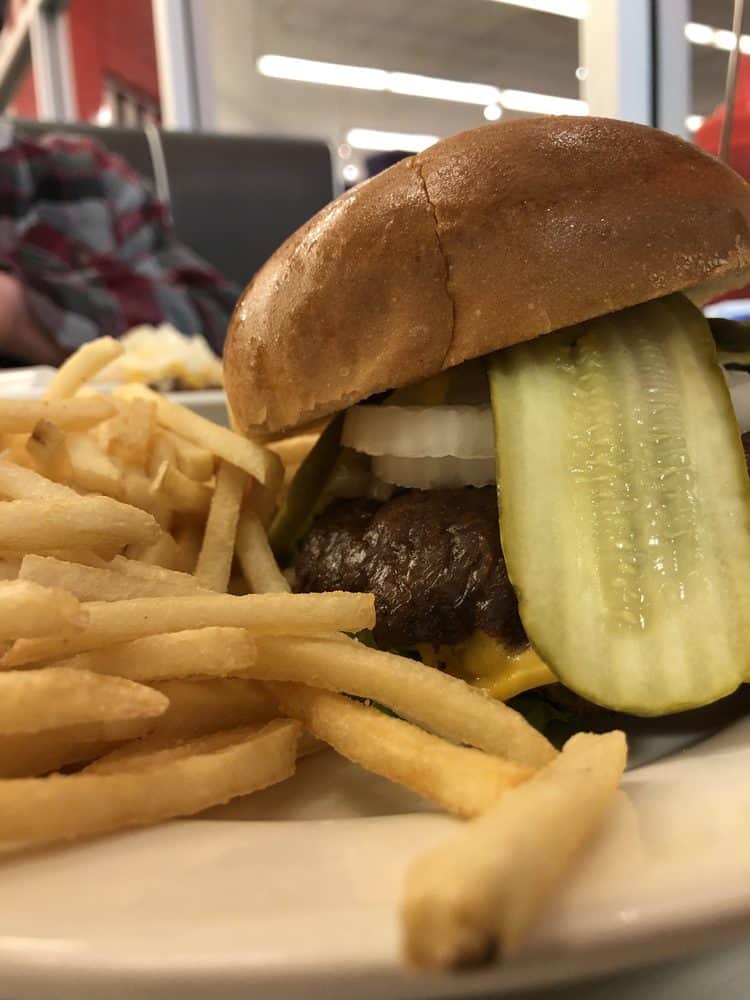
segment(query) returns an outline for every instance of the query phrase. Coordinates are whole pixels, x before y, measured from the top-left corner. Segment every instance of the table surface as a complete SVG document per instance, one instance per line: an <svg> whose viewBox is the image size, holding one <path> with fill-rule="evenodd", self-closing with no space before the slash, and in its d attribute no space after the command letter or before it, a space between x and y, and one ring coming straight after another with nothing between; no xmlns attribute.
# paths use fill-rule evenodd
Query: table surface
<svg viewBox="0 0 750 1000"><path fill-rule="evenodd" d="M731 946L633 972L566 987L556 987L523 994L523 1000L612 1000L677 1000L706 1000L711 997L720 1000L746 1000L750 994L750 939Z"/></svg>

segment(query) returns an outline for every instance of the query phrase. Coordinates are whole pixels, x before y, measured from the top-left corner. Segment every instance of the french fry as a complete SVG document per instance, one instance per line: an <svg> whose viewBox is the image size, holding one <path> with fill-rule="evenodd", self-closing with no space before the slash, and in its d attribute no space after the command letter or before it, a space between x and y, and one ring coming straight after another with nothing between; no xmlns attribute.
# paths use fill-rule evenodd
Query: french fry
<svg viewBox="0 0 750 1000"><path fill-rule="evenodd" d="M190 478L199 481L206 481L214 475L216 461L214 454L206 448L200 446L173 432L165 430L161 432L169 442L174 452L179 469Z"/></svg>
<svg viewBox="0 0 750 1000"><path fill-rule="evenodd" d="M56 498L52 500L16 500L0 503L0 548L13 551L36 552L65 547L120 547L133 542L151 543L159 537L159 528L152 516L141 510L106 497L82 496L71 498Z"/></svg>
<svg viewBox="0 0 750 1000"><path fill-rule="evenodd" d="M278 507L278 502L280 494L280 489L273 489L254 482L250 498L250 505L255 512L264 528L268 530L273 520Z"/></svg>
<svg viewBox="0 0 750 1000"><path fill-rule="evenodd" d="M247 505L241 513L237 530L236 553L243 574L251 591L255 593L286 592L290 590L289 583L279 568L269 544L267 536L258 515Z"/></svg>
<svg viewBox="0 0 750 1000"><path fill-rule="evenodd" d="M282 475L282 467L279 458L267 449L176 404L142 386L126 386L115 391L117 396L130 399L138 397L152 399L157 405L157 419L160 425L174 432L231 464L244 469L246 473L264 484L278 483Z"/></svg>
<svg viewBox="0 0 750 1000"><path fill-rule="evenodd" d="M146 469L149 479L153 481L164 462L174 465L178 465L177 450L168 433L159 427L153 434L150 453ZM151 402L146 400L142 402Z"/></svg>
<svg viewBox="0 0 750 1000"><path fill-rule="evenodd" d="M0 494L14 500L26 499L39 500L70 499L78 496L75 491L63 485L57 483L30 469L25 468L0 458Z"/></svg>
<svg viewBox="0 0 750 1000"><path fill-rule="evenodd" d="M255 643L244 628L208 627L145 637L76 654L68 658L55 662L55 666L119 676L145 683L175 678L226 677L245 673L257 654Z"/></svg>
<svg viewBox="0 0 750 1000"><path fill-rule="evenodd" d="M108 774L82 773L0 782L0 841L22 846L94 835L121 828L158 822L174 816L189 815L279 782L294 774L299 723L279 719L260 728L237 729L222 747L217 736L182 746L173 751L157 751L150 762L140 758L134 770Z"/></svg>
<svg viewBox="0 0 750 1000"><path fill-rule="evenodd" d="M425 732L417 727L341 695L296 684L273 683L270 687L283 713L298 720L313 734L350 760L437 803L450 812L462 817L473 817L489 809L506 790L530 778L534 770L467 747L460 747Z"/></svg>
<svg viewBox="0 0 750 1000"><path fill-rule="evenodd" d="M269 443L268 447L278 455L285 467L298 466L308 454L319 438L319 434L314 433L293 436Z"/></svg>
<svg viewBox="0 0 750 1000"><path fill-rule="evenodd" d="M24 557L18 575L21 580L32 581L43 586L60 588L81 601L120 601L138 597L171 596L201 592L200 585L186 585L168 578L127 575L110 568L100 568L59 560L53 557L30 554ZM54 632L55 626L48 631Z"/></svg>
<svg viewBox="0 0 750 1000"><path fill-rule="evenodd" d="M155 427L156 407L152 400L134 399L103 426L106 451L111 455L121 459L127 463L142 468L146 466L151 448L151 442Z"/></svg>
<svg viewBox="0 0 750 1000"><path fill-rule="evenodd" d="M626 761L625 735L616 731L600 736L579 733L567 742L561 754L526 783L505 793L496 806L466 826L450 840L414 861L407 875L403 916L405 953L409 962L421 968L444 969L482 963L499 951L507 955L517 950L530 923L568 867L583 843L594 833L615 795Z"/></svg>
<svg viewBox="0 0 750 1000"><path fill-rule="evenodd" d="M45 391L45 400L60 400L74 396L79 388L112 361L123 353L122 344L110 337L101 337L82 346L61 365Z"/></svg>
<svg viewBox="0 0 750 1000"><path fill-rule="evenodd" d="M241 596L208 594L195 596L144 598L113 602L90 602L82 605L88 616L88 624L74 636L17 640L0 662L7 668L63 658L81 652L150 635L211 626L238 627L250 630L253 634L276 635L292 632L303 634L325 632L339 626L354 631L373 627L375 614L373 595L334 592L322 594L270 594ZM465 685L468 691L477 691Z"/></svg>
<svg viewBox="0 0 750 1000"><path fill-rule="evenodd" d="M187 572L192 574L195 570L203 539L203 523L198 519L187 516L177 518L174 527L174 535L175 541L180 551L183 564L180 568Z"/></svg>
<svg viewBox="0 0 750 1000"><path fill-rule="evenodd" d="M72 467L65 434L62 430L48 420L41 420L34 428L26 443L26 449L37 468L41 467L50 478L60 482L69 483L72 475Z"/></svg>
<svg viewBox="0 0 750 1000"><path fill-rule="evenodd" d="M165 711L168 705L167 697L150 687L134 683L123 678L61 668L49 668L31 671L12 671L0 673L0 734L31 733L64 727L135 720L153 721Z"/></svg>
<svg viewBox="0 0 750 1000"><path fill-rule="evenodd" d="M221 593L227 592L235 546L235 540L246 477L244 470L222 461L217 471L216 484L209 510L201 549L198 556L195 572L195 576L203 586Z"/></svg>
<svg viewBox="0 0 750 1000"><path fill-rule="evenodd" d="M57 549L45 550L40 554L62 561L77 563L81 565L91 566L99 568L108 568L110 563L92 550L84 548L77 548L75 549Z"/></svg>
<svg viewBox="0 0 750 1000"><path fill-rule="evenodd" d="M327 638L265 637L258 640L258 657L250 671L250 676L263 680L292 681L370 699L391 708L395 712L454 742L467 744L527 766L536 768L549 762L557 755L551 744L518 713L465 682L419 662L370 648L346 637ZM55 640L19 640L5 657L12 657L15 649L28 643L35 647ZM83 641L84 632L69 641Z"/></svg>
<svg viewBox="0 0 750 1000"><path fill-rule="evenodd" d="M29 580L0 581L0 640L23 637L46 636L58 634L68 634L83 627L88 619L75 595L57 587L42 586Z"/></svg>
<svg viewBox="0 0 750 1000"><path fill-rule="evenodd" d="M67 439L67 447L71 467L70 484L78 489L92 493L99 493L115 499L123 499L122 472L91 435L81 434L68 434Z"/></svg>
<svg viewBox="0 0 750 1000"><path fill-rule="evenodd" d="M96 396L55 401L39 400L0 400L0 434L22 434L31 433L39 422L45 420L54 424L63 430L85 430L112 416L115 411L114 404L103 396Z"/></svg>
<svg viewBox="0 0 750 1000"><path fill-rule="evenodd" d="M124 501L150 513L165 531L169 531L172 525L173 515L171 507L162 498L151 491L151 481L147 475L137 469L126 466L122 471L120 477L121 496Z"/></svg>
<svg viewBox="0 0 750 1000"><path fill-rule="evenodd" d="M162 530L155 541L150 543L138 543L127 545L126 554L129 560L174 571L187 572L193 568L186 554L169 532Z"/></svg>
<svg viewBox="0 0 750 1000"><path fill-rule="evenodd" d="M175 679L155 682L151 685L169 699L169 706L156 722L150 735L141 740L141 745L156 747L177 739L186 739L220 730L270 721L279 715L275 700L264 685L252 680L235 678L193 680Z"/></svg>
<svg viewBox="0 0 750 1000"><path fill-rule="evenodd" d="M114 557L107 567L123 575L142 581L155 582L169 586L170 596L183 596L206 591L191 574L165 568L159 565L143 563L119 555Z"/></svg>
<svg viewBox="0 0 750 1000"><path fill-rule="evenodd" d="M40 776L57 770L68 765L91 761L121 746L121 741L100 741L82 740L76 726L59 729L30 734L25 733L6 735L0 735L0 778L16 778Z"/></svg>
<svg viewBox="0 0 750 1000"><path fill-rule="evenodd" d="M174 509L185 513L203 516L208 512L212 496L212 490L204 484L196 482L180 472L178 468L168 462L163 462L151 484L150 491Z"/></svg>
<svg viewBox="0 0 750 1000"><path fill-rule="evenodd" d="M197 753L214 753L236 744L239 736L243 737L251 732L255 732L269 723L221 730L186 740L179 739L165 742L160 746L144 746L142 741L136 741L114 752L92 762L84 771L88 774L101 774L134 773L146 771L161 763L170 762L193 756ZM278 722L287 721L281 719L268 722Z"/></svg>

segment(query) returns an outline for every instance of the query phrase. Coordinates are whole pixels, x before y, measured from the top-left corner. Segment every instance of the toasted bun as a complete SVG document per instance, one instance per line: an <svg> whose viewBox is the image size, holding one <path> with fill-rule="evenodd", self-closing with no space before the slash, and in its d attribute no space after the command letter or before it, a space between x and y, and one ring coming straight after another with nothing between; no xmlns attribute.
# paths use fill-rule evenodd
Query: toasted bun
<svg viewBox="0 0 750 1000"><path fill-rule="evenodd" d="M340 409L377 392L419 381L463 361L586 319L692 286L737 287L747 281L750 264L750 187L724 164L675 136L635 124L596 118L545 117L494 124L454 136L400 163L334 201L285 242L247 286L232 317L225 353L226 384L233 413L241 429L248 433L279 432Z"/></svg>

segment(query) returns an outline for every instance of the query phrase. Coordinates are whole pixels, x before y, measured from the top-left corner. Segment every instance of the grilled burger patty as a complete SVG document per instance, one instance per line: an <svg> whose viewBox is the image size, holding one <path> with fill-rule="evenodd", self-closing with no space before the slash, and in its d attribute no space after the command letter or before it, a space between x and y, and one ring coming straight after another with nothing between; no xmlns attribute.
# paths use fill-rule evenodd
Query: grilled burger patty
<svg viewBox="0 0 750 1000"><path fill-rule="evenodd" d="M364 499L341 501L329 507L316 522L304 542L297 564L297 589L304 592L343 590L374 593L378 619L373 638L381 648L407 649L421 643L456 643L480 629L516 648L527 644L500 546L495 486L426 491L409 490L382 504Z"/></svg>

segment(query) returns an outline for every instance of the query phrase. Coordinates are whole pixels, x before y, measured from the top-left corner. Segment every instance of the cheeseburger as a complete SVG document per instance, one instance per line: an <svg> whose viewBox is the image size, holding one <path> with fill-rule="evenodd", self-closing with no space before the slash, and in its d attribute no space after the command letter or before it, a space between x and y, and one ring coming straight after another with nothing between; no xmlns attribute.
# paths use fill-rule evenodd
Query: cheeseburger
<svg viewBox="0 0 750 1000"><path fill-rule="evenodd" d="M507 700L529 690L568 691L592 704L637 715L662 715L708 704L735 690L750 674L750 488L741 435L711 329L698 305L750 280L750 188L730 168L677 137L639 125L593 118L545 117L490 125L450 137L339 197L285 242L249 284L236 307L225 350L225 380L231 408L241 431L256 438L283 435L325 417L328 425L293 481L270 530L275 550L300 591L346 590L375 593L377 625L363 640L426 661Z"/></svg>

